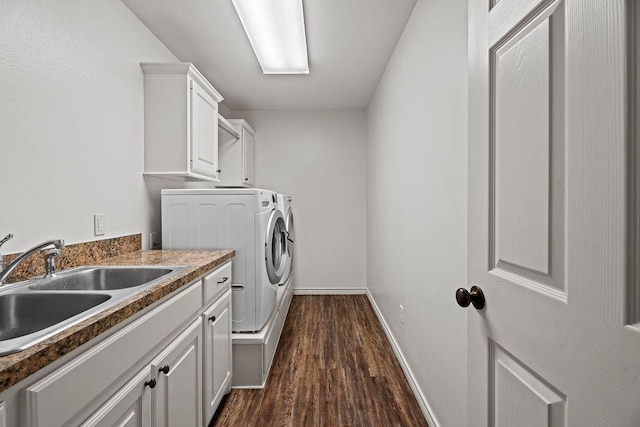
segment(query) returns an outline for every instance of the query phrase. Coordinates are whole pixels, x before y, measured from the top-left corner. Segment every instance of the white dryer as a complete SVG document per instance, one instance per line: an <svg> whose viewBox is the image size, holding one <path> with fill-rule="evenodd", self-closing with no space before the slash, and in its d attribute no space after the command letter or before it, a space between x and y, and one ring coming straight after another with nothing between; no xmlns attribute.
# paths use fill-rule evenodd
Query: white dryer
<svg viewBox="0 0 640 427"><path fill-rule="evenodd" d="M293 269L293 258L295 241L294 228L294 220L292 208L292 197L286 194L277 194L277 200L278 208L281 212L284 218L286 235L285 233L285 240L286 248L284 274L280 283L283 286L287 281L292 273Z"/></svg>
<svg viewBox="0 0 640 427"><path fill-rule="evenodd" d="M278 286L282 280L286 266L286 227L283 215L277 208L277 194L267 189L196 189L162 190L162 237L163 249L232 249L236 252L232 262L232 331L237 332L253 332L261 329L274 310Z"/></svg>

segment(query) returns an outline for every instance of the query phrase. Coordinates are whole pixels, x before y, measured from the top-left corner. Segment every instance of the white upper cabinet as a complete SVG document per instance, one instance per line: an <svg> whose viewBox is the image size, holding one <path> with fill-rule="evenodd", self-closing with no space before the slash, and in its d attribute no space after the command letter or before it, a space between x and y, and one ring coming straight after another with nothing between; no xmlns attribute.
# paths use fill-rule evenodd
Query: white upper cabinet
<svg viewBox="0 0 640 427"><path fill-rule="evenodd" d="M239 136L239 139L232 140L232 139L220 144L220 168L219 183L215 186L222 187L252 187L254 183L254 144L255 132L244 119L231 119L224 121L229 123L235 129Z"/></svg>
<svg viewBox="0 0 640 427"><path fill-rule="evenodd" d="M219 168L218 161L218 104L223 98L191 63L141 63L144 74L145 158L144 174L152 175L180 181L218 181Z"/></svg>

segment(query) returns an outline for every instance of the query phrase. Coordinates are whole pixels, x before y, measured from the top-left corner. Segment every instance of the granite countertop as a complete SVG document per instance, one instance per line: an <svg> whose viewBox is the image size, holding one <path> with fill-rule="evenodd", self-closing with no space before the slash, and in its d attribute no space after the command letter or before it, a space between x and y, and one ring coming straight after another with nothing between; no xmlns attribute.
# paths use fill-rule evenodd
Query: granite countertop
<svg viewBox="0 0 640 427"><path fill-rule="evenodd" d="M234 250L187 250L171 251L156 250L152 251L138 251L92 263L91 265L108 265L117 266L150 265L187 266L186 269L151 287L143 289L126 300L95 315L76 325L72 326L49 338L20 352L0 357L0 392L3 391L70 352L95 337L178 289L191 283L202 275L232 259L235 254Z"/></svg>

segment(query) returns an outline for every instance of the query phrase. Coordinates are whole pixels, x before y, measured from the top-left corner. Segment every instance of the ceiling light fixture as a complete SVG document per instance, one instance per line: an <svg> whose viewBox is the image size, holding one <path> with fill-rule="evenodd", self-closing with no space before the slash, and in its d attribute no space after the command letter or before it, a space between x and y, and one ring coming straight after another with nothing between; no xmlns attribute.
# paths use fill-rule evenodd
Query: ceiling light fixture
<svg viewBox="0 0 640 427"><path fill-rule="evenodd" d="M302 0L232 0L238 15L262 69L264 74L308 74L309 72Z"/></svg>

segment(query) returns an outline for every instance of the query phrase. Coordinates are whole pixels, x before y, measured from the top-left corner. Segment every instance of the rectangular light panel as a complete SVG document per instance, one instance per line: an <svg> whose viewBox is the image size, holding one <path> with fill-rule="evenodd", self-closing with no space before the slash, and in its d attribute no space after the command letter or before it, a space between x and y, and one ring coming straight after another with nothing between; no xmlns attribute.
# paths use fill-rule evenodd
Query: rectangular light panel
<svg viewBox="0 0 640 427"><path fill-rule="evenodd" d="M260 64L264 74L308 74L309 72L302 0L232 0L242 24Z"/></svg>

